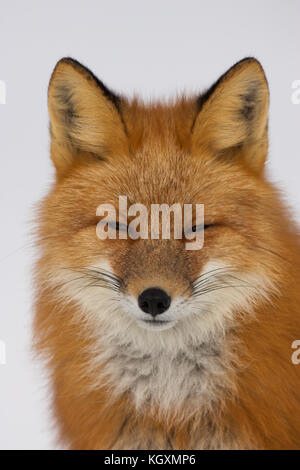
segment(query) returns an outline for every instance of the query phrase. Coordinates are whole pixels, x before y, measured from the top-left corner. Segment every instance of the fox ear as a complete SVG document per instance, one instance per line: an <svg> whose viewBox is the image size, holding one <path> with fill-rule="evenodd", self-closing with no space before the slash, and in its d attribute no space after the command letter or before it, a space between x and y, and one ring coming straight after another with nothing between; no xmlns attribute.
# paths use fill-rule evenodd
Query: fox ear
<svg viewBox="0 0 300 470"><path fill-rule="evenodd" d="M268 84L262 67L256 59L246 58L232 67L203 95L198 100L200 110L195 122L192 135L192 153L196 155L200 151L210 150L216 155L231 159L243 159L252 170L258 172L262 170L267 155L268 145L267 128L269 97Z"/></svg>
<svg viewBox="0 0 300 470"><path fill-rule="evenodd" d="M82 155L91 154L104 158L113 153L122 154L128 152L128 145L125 128L120 111L120 98L114 94L86 68L76 61L69 58L64 58L58 62L54 70L50 81L48 95L48 102L50 117L51 147L51 157L59 173L64 173L73 162Z"/></svg>

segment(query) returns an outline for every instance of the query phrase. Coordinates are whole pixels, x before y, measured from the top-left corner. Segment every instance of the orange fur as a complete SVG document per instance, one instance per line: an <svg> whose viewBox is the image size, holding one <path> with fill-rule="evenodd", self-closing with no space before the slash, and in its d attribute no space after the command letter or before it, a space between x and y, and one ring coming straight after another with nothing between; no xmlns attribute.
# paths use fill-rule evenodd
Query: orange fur
<svg viewBox="0 0 300 470"><path fill-rule="evenodd" d="M267 152L267 124L268 90L262 67L254 58L242 61L225 74L211 91L199 98L182 98L173 103L145 105L138 100L116 99L89 71L71 59L64 59L58 63L50 83L49 102L51 125L51 156L57 171L57 178L49 194L40 205L38 216L38 243L40 255L36 270L35 338L37 348L47 361L51 375L54 411L62 442L71 449L124 448L128 447L163 448L218 448L297 449L300 443L299 407L300 369L291 362L291 343L300 337L300 249L298 232L277 192L264 176L263 167ZM159 407L136 408L130 392L115 397L113 384L105 380L96 386L97 379L106 368L105 360L98 360L98 350L101 346L101 329L97 329L97 319L89 320L79 303L64 292L66 279L56 279L57 270L80 269L94 264L100 255L109 261L115 274L125 279L125 291L135 297L144 289L158 282L174 296L183 291L191 296L191 283L210 259L221 260L239 273L254 273L271 284L269 297L260 297L254 302L251 313L242 309L234 312L234 320L226 326L225 341L230 346L233 359L228 371L228 380L234 385L209 407L202 403L191 412L187 403L178 411L171 406L165 415ZM149 207L151 203L205 203L205 222L216 226L206 231L204 249L193 252L184 251L184 240L98 240L96 236L96 207L101 203L117 203L117 196L126 194L131 203L140 202Z"/></svg>

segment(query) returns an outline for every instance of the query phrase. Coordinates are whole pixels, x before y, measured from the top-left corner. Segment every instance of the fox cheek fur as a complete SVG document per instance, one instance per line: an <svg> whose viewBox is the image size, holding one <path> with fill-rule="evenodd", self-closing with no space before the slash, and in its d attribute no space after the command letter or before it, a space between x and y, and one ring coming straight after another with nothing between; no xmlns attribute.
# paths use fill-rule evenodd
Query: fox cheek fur
<svg viewBox="0 0 300 470"><path fill-rule="evenodd" d="M291 343L300 337L300 250L297 229L275 188L267 180L263 171L268 149L267 129L269 94L264 72L257 59L247 58L233 66L208 91L197 97L183 97L173 102L149 104L115 95L85 67L72 59L61 59L55 68L49 86L51 157L56 170L55 182L38 209L37 242L40 252L36 267L35 346L47 363L52 386L53 410L61 443L71 449L135 449L298 448L300 443L299 395L300 371L291 361ZM126 195L130 203L143 203L149 210L151 204L198 203L205 205L205 241L202 250L186 251L183 240L99 240L96 235L96 208L103 203L118 204L119 195Z"/></svg>

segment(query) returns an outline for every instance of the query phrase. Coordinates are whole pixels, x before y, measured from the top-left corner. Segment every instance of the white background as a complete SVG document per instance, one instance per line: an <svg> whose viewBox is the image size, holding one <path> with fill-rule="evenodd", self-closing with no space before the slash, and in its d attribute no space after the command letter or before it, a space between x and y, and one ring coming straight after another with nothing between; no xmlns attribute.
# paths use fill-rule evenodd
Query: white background
<svg viewBox="0 0 300 470"><path fill-rule="evenodd" d="M270 84L271 98L270 123L270 154L268 164L270 175L285 191L289 202L294 208L296 217L300 220L299 155L300 105L291 104L292 82L300 79L300 0L183 0L97 0L53 0L49 1L18 0L0 0L0 79L6 82L6 105L0 105L0 196L1 200L0 289L0 340L5 341L7 350L7 365L0 365L0 449L37 449L54 447L52 426L49 416L49 404L42 370L30 355L30 331L32 294L30 276L33 254L30 248L30 222L35 202L44 194L53 178L53 173L48 154L49 145L47 105L47 85L52 70L57 60L64 56L72 56L92 69L108 86L117 91L131 94L135 91L146 98L173 95L181 91L192 92L199 91L211 84L229 67L245 56L256 56L263 64Z"/></svg>

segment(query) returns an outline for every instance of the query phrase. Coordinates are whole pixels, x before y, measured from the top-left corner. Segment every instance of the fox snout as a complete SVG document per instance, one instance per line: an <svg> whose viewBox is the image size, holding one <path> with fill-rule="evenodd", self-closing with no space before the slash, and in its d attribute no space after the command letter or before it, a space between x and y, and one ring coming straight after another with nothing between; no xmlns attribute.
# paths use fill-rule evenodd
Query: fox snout
<svg viewBox="0 0 300 470"><path fill-rule="evenodd" d="M163 290L159 288L149 288L143 291L138 297L138 304L141 310L146 313L150 315L154 318L159 315L165 312L170 306L171 302L171 298L168 293Z"/></svg>
<svg viewBox="0 0 300 470"><path fill-rule="evenodd" d="M125 310L143 326L150 323L172 322L179 320L182 315L181 305L189 300L192 293L192 280L198 273L190 272L189 263L184 263L188 256L180 243L173 240L142 240L134 245L132 254L128 249L125 264L121 257L114 260L110 269L123 279L123 284L121 290L121 303Z"/></svg>

